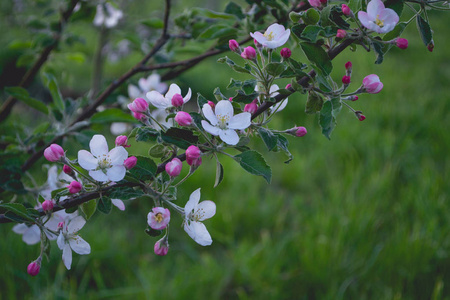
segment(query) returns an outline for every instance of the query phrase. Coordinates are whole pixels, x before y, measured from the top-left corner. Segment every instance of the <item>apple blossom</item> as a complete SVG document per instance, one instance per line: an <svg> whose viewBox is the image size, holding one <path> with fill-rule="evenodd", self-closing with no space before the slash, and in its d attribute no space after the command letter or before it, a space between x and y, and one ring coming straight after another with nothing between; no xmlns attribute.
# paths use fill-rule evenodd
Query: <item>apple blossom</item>
<svg viewBox="0 0 450 300"><path fill-rule="evenodd" d="M248 128L251 124L251 113L245 112L233 116L234 111L231 102L226 100L222 100L217 103L214 112L209 104L204 104L202 110L203 114L208 121L202 120L201 123L205 131L215 136L219 136L221 140L230 145L236 145L239 141L239 137L235 130L242 130Z"/></svg>
<svg viewBox="0 0 450 300"><path fill-rule="evenodd" d="M257 101L259 100L255 99L250 103L245 105L244 108L244 112L249 112L250 114L254 114L256 111L258 107L257 105Z"/></svg>
<svg viewBox="0 0 450 300"><path fill-rule="evenodd" d="M138 82L138 84L140 88L144 93L154 90L160 93L164 93L167 89L168 87L166 83L161 82L161 78L159 74L155 73L154 73L145 78L140 78Z"/></svg>
<svg viewBox="0 0 450 300"><path fill-rule="evenodd" d="M189 113L182 111L181 111L177 113L174 119L180 126L189 126L193 123L192 118Z"/></svg>
<svg viewBox="0 0 450 300"><path fill-rule="evenodd" d="M149 100L152 105L156 107L161 109L165 109L173 107L172 100L172 99L176 93L177 94L181 95L181 90L179 86L175 84L171 84L168 91L167 92L164 96L160 93L157 91L151 91L146 94L147 99ZM188 92L184 98L183 99L183 104L189 101L191 97L191 90L189 87Z"/></svg>
<svg viewBox="0 0 450 300"><path fill-rule="evenodd" d="M167 208L159 207L154 207L151 212L148 213L147 220L149 226L153 229L157 230L161 230L166 228L170 221L170 212Z"/></svg>
<svg viewBox="0 0 450 300"><path fill-rule="evenodd" d="M379 78L376 74L372 74L367 76L363 79L362 87L362 91L365 92L372 94L375 94L380 92L381 91L383 87L383 83L379 81L381 80Z"/></svg>
<svg viewBox="0 0 450 300"><path fill-rule="evenodd" d="M270 112L273 113L282 111L286 106L288 103L288 98L286 98L269 108ZM276 92L279 90L279 86L277 84L273 84L270 88L269 93L270 97L275 97L280 93ZM255 91L260 92L259 89L258 85L255 86Z"/></svg>
<svg viewBox="0 0 450 300"><path fill-rule="evenodd" d="M204 224L200 222L215 216L216 208L215 203L209 200L206 200L199 203L200 197L200 187L190 195L189 200L186 204L184 210L185 217L184 224L184 229L187 233L194 241L203 246L212 245L212 239Z"/></svg>
<svg viewBox="0 0 450 300"><path fill-rule="evenodd" d="M129 170L133 168L137 163L137 158L135 156L131 156L126 159L125 158L124 164L125 168Z"/></svg>
<svg viewBox="0 0 450 300"><path fill-rule="evenodd" d="M127 151L121 146L113 148L112 150L108 152L108 146L105 137L102 135L94 135L89 144L91 152L84 150L80 150L78 153L78 162L81 167L89 171L89 175L94 179L101 182L114 181L119 181L124 178L126 171L124 164L125 159L127 159L128 155Z"/></svg>
<svg viewBox="0 0 450 300"><path fill-rule="evenodd" d="M385 7L384 3L380 0L371 0L367 6L367 12L361 11L358 12L358 17L363 26L378 33L385 33L389 32L394 29L399 20L399 17L395 11L391 9Z"/></svg>
<svg viewBox="0 0 450 300"><path fill-rule="evenodd" d="M167 236L164 236L164 237L156 242L154 246L154 253L160 256L164 256L167 255L169 248L169 246Z"/></svg>
<svg viewBox="0 0 450 300"><path fill-rule="evenodd" d="M108 2L103 5L101 4L97 5L97 10L93 22L95 26L101 26L103 25L109 28L115 27L118 23L119 20L123 17L123 13L121 10L117 9L112 5Z"/></svg>
<svg viewBox="0 0 450 300"><path fill-rule="evenodd" d="M91 250L90 245L83 239L78 235L78 231L85 225L86 221L82 216L78 216L73 219L67 220L64 221L63 227L57 239L57 244L59 248L63 251L62 258L64 264L68 270L70 270L72 261L72 250L76 253L82 255L90 254Z"/></svg>
<svg viewBox="0 0 450 300"><path fill-rule="evenodd" d="M267 28L264 34L259 32L251 33L250 34L256 41L265 47L272 49L279 47L285 44L289 38L290 34L290 29L286 30L284 26L276 23L271 25Z"/></svg>
<svg viewBox="0 0 450 300"><path fill-rule="evenodd" d="M174 177L178 176L180 173L182 168L182 164L181 160L177 158L173 158L172 160L165 165L165 169L169 176Z"/></svg>
<svg viewBox="0 0 450 300"><path fill-rule="evenodd" d="M125 210L125 206L123 201L119 199L111 199L112 204L118 208L119 210L123 211Z"/></svg>
<svg viewBox="0 0 450 300"><path fill-rule="evenodd" d="M44 156L47 160L51 162L55 162L59 161L64 158L65 155L64 150L62 147L56 144L52 144L44 150Z"/></svg>
<svg viewBox="0 0 450 300"><path fill-rule="evenodd" d="M186 150L186 161L188 165L197 167L201 165L202 161L201 156L201 151L197 146L191 145Z"/></svg>
<svg viewBox="0 0 450 300"><path fill-rule="evenodd" d="M133 102L127 105L127 106L132 112L137 113L145 113L148 109L149 105L145 99L141 98L136 98Z"/></svg>
<svg viewBox="0 0 450 300"><path fill-rule="evenodd" d="M28 265L27 269L27 273L32 276L36 276L39 273L41 265L41 257L39 257L39 258Z"/></svg>
<svg viewBox="0 0 450 300"><path fill-rule="evenodd" d="M245 59L252 60L256 58L256 51L253 47L249 46L245 48L244 49L241 54L241 57Z"/></svg>

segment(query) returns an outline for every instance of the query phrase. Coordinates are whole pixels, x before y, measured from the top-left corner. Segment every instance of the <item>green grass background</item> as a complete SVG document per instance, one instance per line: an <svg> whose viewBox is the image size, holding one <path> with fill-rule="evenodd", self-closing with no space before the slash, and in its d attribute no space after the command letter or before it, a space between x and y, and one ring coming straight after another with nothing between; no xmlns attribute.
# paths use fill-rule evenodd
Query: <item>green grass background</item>
<svg viewBox="0 0 450 300"><path fill-rule="evenodd" d="M71 271L67 271L62 263L60 251L53 242L50 262L44 261L40 274L34 278L26 274L26 267L38 254L39 246L27 246L11 230L12 225L0 225L0 254L2 269L0 276L0 299L309 299L450 299L450 187L449 183L450 119L450 42L448 38L449 18L445 12L430 13L436 46L432 54L426 50L413 25L404 34L411 44L407 50L392 49L381 66L373 64L375 56L359 47L356 54L348 50L338 56L334 64L333 76L338 80L344 73L344 63L350 59L353 63L352 88L357 89L365 75L377 73L384 84L382 92L376 95L363 95L353 106L363 111L368 119L361 123L344 107L338 118L338 125L330 141L321 135L316 116L304 115L305 96L297 95L289 97L289 109L282 112L272 124L273 128L283 129L302 124L308 128L308 134L302 138L290 138L291 150L295 158L289 165L283 164L284 153L266 153L261 143L257 144L272 167L273 179L269 186L262 178L250 175L227 157L220 158L226 171L223 184L214 189L214 160L205 159L199 170L179 190L179 204L183 207L193 189L202 187L202 199L211 199L217 204L217 215L205 222L213 238L212 247L202 247L193 242L181 228L181 218L174 213L171 221L170 250L166 258L154 255L153 246L157 239L145 235L146 216L153 203L142 201L127 202L127 212L115 210L108 216L96 213L80 233L91 244L92 254L85 256L75 255ZM211 59L181 76L179 82L211 98L214 86L226 87L232 72ZM146 152L149 145L132 144L131 153ZM126 69L135 62L123 61L111 69ZM89 75L86 62L84 74ZM293 55L298 55L300 49L296 48Z"/></svg>

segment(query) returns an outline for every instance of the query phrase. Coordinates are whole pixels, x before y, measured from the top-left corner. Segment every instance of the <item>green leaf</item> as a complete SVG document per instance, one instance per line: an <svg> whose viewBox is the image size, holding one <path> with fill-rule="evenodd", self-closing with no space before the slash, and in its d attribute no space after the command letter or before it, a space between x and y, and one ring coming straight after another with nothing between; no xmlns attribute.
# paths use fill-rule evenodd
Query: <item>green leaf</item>
<svg viewBox="0 0 450 300"><path fill-rule="evenodd" d="M407 24L406 22L399 22L393 30L387 33L383 36L383 41L387 41L391 40L400 36L404 30L406 28Z"/></svg>
<svg viewBox="0 0 450 300"><path fill-rule="evenodd" d="M242 103L248 104L249 103L259 96L259 93L255 92L248 95L242 90L238 90L236 95L234 96L233 97L233 102Z"/></svg>
<svg viewBox="0 0 450 300"><path fill-rule="evenodd" d="M224 173L222 164L217 160L216 163L216 175L215 179L214 188L216 187L222 182L224 175L223 175Z"/></svg>
<svg viewBox="0 0 450 300"><path fill-rule="evenodd" d="M8 213L9 211L9 216L8 218L12 220L15 218L14 221L18 220L17 219L34 222L32 221L34 221L33 217L30 216L26 208L23 204L15 203L3 203L5 204L0 204L0 209L4 210Z"/></svg>
<svg viewBox="0 0 450 300"><path fill-rule="evenodd" d="M203 130L203 128L201 122L203 119L203 118L199 113L191 112L190 114L193 120L193 121L197 127L201 130Z"/></svg>
<svg viewBox="0 0 450 300"><path fill-rule="evenodd" d="M154 161L147 157L140 156L136 156L137 158L137 164L129 171L132 176L139 180L146 181L151 179L155 176L157 169L157 167ZM124 198L119 194L114 194L114 192L110 194L111 199L112 198L118 198L123 200Z"/></svg>
<svg viewBox="0 0 450 300"><path fill-rule="evenodd" d="M417 15L416 20L418 30L420 34L422 40L426 47L427 46L428 46L432 41L433 40L431 28L428 22L419 15Z"/></svg>
<svg viewBox="0 0 450 300"><path fill-rule="evenodd" d="M175 145L183 149L187 149L190 145L197 144L198 140L198 136L195 136L192 131L184 129L176 128L170 128L165 132L161 132L161 139L167 143Z"/></svg>
<svg viewBox="0 0 450 300"><path fill-rule="evenodd" d="M303 30L305 29L307 25L305 24L298 24L294 25L291 29L292 32L296 37L301 38Z"/></svg>
<svg viewBox="0 0 450 300"><path fill-rule="evenodd" d="M301 43L300 42L301 47L308 59L320 69L324 74L325 75L329 75L331 72L333 67L331 61L328 56L328 55L322 47L315 44L305 42Z"/></svg>
<svg viewBox="0 0 450 300"><path fill-rule="evenodd" d="M219 87L218 87L214 89L213 93L217 101L225 100L229 100L228 99L225 95L221 94L223 93L221 92Z"/></svg>
<svg viewBox="0 0 450 300"><path fill-rule="evenodd" d="M157 18L150 18L152 19L142 21L141 24L142 24L150 28L158 29L162 29L164 26L164 24L162 20Z"/></svg>
<svg viewBox="0 0 450 300"><path fill-rule="evenodd" d="M229 66L235 71L239 73L244 73L248 74L252 73L249 71L252 69L248 68L249 69L240 66L226 56L218 59L217 62L221 63L225 63Z"/></svg>
<svg viewBox="0 0 450 300"><path fill-rule="evenodd" d="M157 144L152 147L151 147L149 151L149 155L156 158L160 158L164 156L167 151L167 149L164 145L160 144Z"/></svg>
<svg viewBox="0 0 450 300"><path fill-rule="evenodd" d="M282 63L277 62L273 62L266 65L265 69L269 75L271 75L275 77L281 74L286 68L286 66Z"/></svg>
<svg viewBox="0 0 450 300"><path fill-rule="evenodd" d="M156 230L149 227L145 231L149 236L153 237L157 237L161 235L163 231L161 230Z"/></svg>
<svg viewBox="0 0 450 300"><path fill-rule="evenodd" d="M29 96L28 91L23 88L19 87L5 87L5 92L26 104L27 105L45 114L48 114L48 110L46 105L38 100L33 98Z"/></svg>
<svg viewBox="0 0 450 300"><path fill-rule="evenodd" d="M252 150L250 151L246 151L242 153L235 156L235 157L243 169L252 174L264 177L264 179L270 184L272 174L271 169L267 164L261 154L256 151Z"/></svg>
<svg viewBox="0 0 450 300"><path fill-rule="evenodd" d="M330 139L331 134L334 129L336 125L336 117L338 113L339 113L341 109L341 105L340 98L334 98L329 101L327 101L324 103L322 111L320 113L319 119L319 123L322 129L322 133L329 139Z"/></svg>
<svg viewBox="0 0 450 300"><path fill-rule="evenodd" d="M303 16L303 21L304 19L305 24L310 25L314 25L318 23L320 19L320 13L314 8L309 8Z"/></svg>
<svg viewBox="0 0 450 300"><path fill-rule="evenodd" d="M340 28L345 29L347 29L351 26L342 18L342 14L341 9L337 8L337 6L333 6L330 13L330 20Z"/></svg>
<svg viewBox="0 0 450 300"><path fill-rule="evenodd" d="M109 194L108 196L112 199L116 199L127 200L137 198L145 194L141 191L141 190L126 186L121 186L123 187L118 187L113 189ZM154 169L155 164L154 166L146 167L148 168L146 172L141 172L141 174L149 174L149 169L152 174L157 172L155 167ZM143 162L139 165L143 166Z"/></svg>
<svg viewBox="0 0 450 300"><path fill-rule="evenodd" d="M34 62L35 58L35 55L30 53L26 53L21 55L20 56L17 60L16 63L17 68L18 67L26 67L30 65Z"/></svg>
<svg viewBox="0 0 450 300"><path fill-rule="evenodd" d="M388 8L393 9L397 14L400 17L402 14L404 4L404 0L388 0L384 2L385 7Z"/></svg>
<svg viewBox="0 0 450 300"><path fill-rule="evenodd" d="M307 40L314 43L317 41L317 38L322 31L323 33L323 29L321 26L313 25L308 25L310 26L306 26L302 33L300 37L302 39Z"/></svg>
<svg viewBox="0 0 450 300"><path fill-rule="evenodd" d="M105 196L104 196L100 198L97 206L97 210L104 214L108 214L111 212L112 208L112 202L110 198Z"/></svg>
<svg viewBox="0 0 450 300"><path fill-rule="evenodd" d="M383 62L384 56L384 45L381 43L376 41L372 41L372 45L374 49L374 50L377 54L377 58L375 62L375 64L380 64Z"/></svg>
<svg viewBox="0 0 450 300"><path fill-rule="evenodd" d="M232 15L234 15L241 20L245 18L245 14L243 13L242 8L241 6L233 2L229 2L226 7L224 11L226 13Z"/></svg>
<svg viewBox="0 0 450 300"><path fill-rule="evenodd" d="M233 15L225 13L216 12L208 9L202 8L193 8L192 11L193 16L198 15L213 19L232 20L236 20L236 17Z"/></svg>
<svg viewBox="0 0 450 300"><path fill-rule="evenodd" d="M160 133L156 130L152 128L146 127L139 127L137 129L135 137L136 141L141 142L156 141L156 140Z"/></svg>
<svg viewBox="0 0 450 300"><path fill-rule="evenodd" d="M63 113L65 110L65 105L57 83L56 78L52 75L54 74L47 73L43 73L43 77L45 84L48 88L51 94L54 103L56 108L61 112Z"/></svg>
<svg viewBox="0 0 450 300"><path fill-rule="evenodd" d="M92 117L91 120L92 123L103 123L120 122L137 123L136 119L132 116L130 114L126 113L120 109L116 108L110 108L112 109L107 109L100 112L95 113Z"/></svg>
<svg viewBox="0 0 450 300"><path fill-rule="evenodd" d="M309 92L305 108L305 113L308 114L314 114L321 111L324 103L323 98L317 93L313 92Z"/></svg>
<svg viewBox="0 0 450 300"><path fill-rule="evenodd" d="M237 35L237 29L232 27L229 26L231 25L216 24L209 27L198 36L199 39L209 40L211 39L222 38L227 37L228 39L232 39L236 37Z"/></svg>
<svg viewBox="0 0 450 300"><path fill-rule="evenodd" d="M208 103L208 100L199 93L197 95L197 104L200 109L204 106L203 105Z"/></svg>
<svg viewBox="0 0 450 300"><path fill-rule="evenodd" d="M82 211L87 222L90 219L95 212L97 207L97 201L95 200L90 200L80 205Z"/></svg>
<svg viewBox="0 0 450 300"><path fill-rule="evenodd" d="M357 12L361 10L362 4L361 6L362 0L349 0L348 5L349 7L353 12Z"/></svg>
<svg viewBox="0 0 450 300"><path fill-rule="evenodd" d="M293 156L290 152L288 148L289 144L288 140L283 135L279 134L275 134L275 135L278 139L277 145L279 149L280 149L285 152L285 153L288 157L288 160L283 163L289 164L288 163L293 160Z"/></svg>
<svg viewBox="0 0 450 300"><path fill-rule="evenodd" d="M265 144L268 150L268 151L272 151L277 145L278 143L278 138L269 130L265 128L261 127L258 130L258 132L261 138Z"/></svg>

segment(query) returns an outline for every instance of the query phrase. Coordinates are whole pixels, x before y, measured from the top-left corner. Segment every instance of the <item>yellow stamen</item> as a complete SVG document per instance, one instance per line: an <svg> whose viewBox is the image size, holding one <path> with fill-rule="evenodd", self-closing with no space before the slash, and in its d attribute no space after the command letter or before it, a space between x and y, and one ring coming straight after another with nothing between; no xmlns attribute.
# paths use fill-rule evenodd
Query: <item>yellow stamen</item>
<svg viewBox="0 0 450 300"><path fill-rule="evenodd" d="M379 15L377 15L375 22L376 25L380 27L383 27L384 26L384 22L383 21L379 19Z"/></svg>
<svg viewBox="0 0 450 300"><path fill-rule="evenodd" d="M163 221L163 217L161 213L157 213L155 216L155 220L159 223L161 223Z"/></svg>
<svg viewBox="0 0 450 300"><path fill-rule="evenodd" d="M266 32L265 31L264 36L268 41L272 41L274 38L273 32L268 33Z"/></svg>

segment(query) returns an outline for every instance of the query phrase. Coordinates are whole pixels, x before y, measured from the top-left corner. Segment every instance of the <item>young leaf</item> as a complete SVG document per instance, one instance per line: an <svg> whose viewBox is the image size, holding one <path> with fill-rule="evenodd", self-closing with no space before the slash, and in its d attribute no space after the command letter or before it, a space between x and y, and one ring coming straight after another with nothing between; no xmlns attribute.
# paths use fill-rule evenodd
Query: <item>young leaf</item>
<svg viewBox="0 0 450 300"><path fill-rule="evenodd" d="M265 69L267 72L269 74L275 77L281 74L285 69L286 68L284 64L277 62L273 62L266 65Z"/></svg>
<svg viewBox="0 0 450 300"><path fill-rule="evenodd" d="M139 141L145 142L152 141L156 141L157 137L159 136L159 132L156 130L151 128L145 127L139 127L136 132L135 135L135 137L136 141L141 142Z"/></svg>
<svg viewBox="0 0 450 300"><path fill-rule="evenodd" d="M324 103L323 98L317 93L313 92L309 92L305 108L305 113L308 114L314 114L321 111Z"/></svg>
<svg viewBox="0 0 450 300"><path fill-rule="evenodd" d="M420 34L422 40L426 47L427 46L433 41L431 40L433 40L431 28L428 22L419 15L418 14L416 19L417 25L417 27Z"/></svg>
<svg viewBox="0 0 450 300"><path fill-rule="evenodd" d="M324 74L325 75L329 75L331 72L333 67L331 61L328 56L328 55L322 47L312 43L302 42L304 43L300 43L301 46L303 51L309 60L319 68Z"/></svg>
<svg viewBox="0 0 450 300"><path fill-rule="evenodd" d="M293 160L293 156L290 152L288 148L289 144L288 140L283 135L279 134L275 134L275 135L278 139L277 144L278 148L285 152L285 153L288 157L288 160L283 163L289 164L288 163Z"/></svg>
<svg viewBox="0 0 450 300"><path fill-rule="evenodd" d="M336 117L338 113L339 113L341 109L341 105L340 98L333 98L332 100L328 101L325 102L319 116L319 123L322 129L322 133L329 139L330 139L331 134L336 125Z"/></svg>
<svg viewBox="0 0 450 300"><path fill-rule="evenodd" d="M239 163L243 169L252 174L264 177L264 179L270 184L272 174L271 169L267 164L261 154L253 150L249 150L251 151L246 151L242 153L235 156L235 158Z"/></svg>
<svg viewBox="0 0 450 300"><path fill-rule="evenodd" d="M33 98L29 96L28 91L23 88L19 87L5 87L5 92L26 104L27 105L45 114L48 114L48 109L46 105L38 100Z"/></svg>
<svg viewBox="0 0 450 300"><path fill-rule="evenodd" d="M90 219L95 212L97 207L97 201L95 200L91 200L89 201L84 203L80 206L86 220L86 221Z"/></svg>
<svg viewBox="0 0 450 300"><path fill-rule="evenodd" d="M229 65L233 70L239 73L243 73L250 74L250 70L246 68L242 67L238 65L233 61L226 56L221 58L220 58L216 61L220 63L225 63Z"/></svg>
<svg viewBox="0 0 450 300"><path fill-rule="evenodd" d="M201 109L205 103L206 105L208 101L208 100L199 93L197 95L197 101L198 107Z"/></svg>
<svg viewBox="0 0 450 300"><path fill-rule="evenodd" d="M45 83L49 90L51 94L54 103L57 109L62 113L65 111L65 105L63 99L56 81L56 78L52 75L54 74L47 73L43 73L43 76Z"/></svg>
<svg viewBox="0 0 450 300"><path fill-rule="evenodd" d="M127 200L139 197L143 195L142 191L138 189L134 189L131 187L125 186L120 187L114 188L108 196L112 199L116 199ZM153 172L153 167L148 167L148 171L150 168L150 172Z"/></svg>
<svg viewBox="0 0 450 300"><path fill-rule="evenodd" d="M111 212L112 208L112 202L110 198L105 196L104 196L100 198L97 205L97 210L104 214L108 214Z"/></svg>
<svg viewBox="0 0 450 300"><path fill-rule="evenodd" d="M155 176L157 169L157 167L153 160L147 157L140 156L136 156L137 158L137 164L129 171L133 177L137 178L136 179L144 181L149 180ZM111 193L110 196L112 198L118 198L123 199L123 197L119 197L120 195L115 194Z"/></svg>
<svg viewBox="0 0 450 300"><path fill-rule="evenodd" d="M190 145L197 144L198 140L198 136L195 136L192 131L184 129L175 128L171 128L166 131L167 132L162 132L161 135L162 140L166 142L177 146L183 149L187 149Z"/></svg>
<svg viewBox="0 0 450 300"><path fill-rule="evenodd" d="M261 138L265 144L268 150L268 151L272 151L277 145L278 141L278 138L269 130L265 128L261 127L258 130L258 132Z"/></svg>
<svg viewBox="0 0 450 300"><path fill-rule="evenodd" d="M214 188L218 186L222 181L223 179L223 175L224 173L222 164L217 160L216 165L216 175L215 179Z"/></svg>

